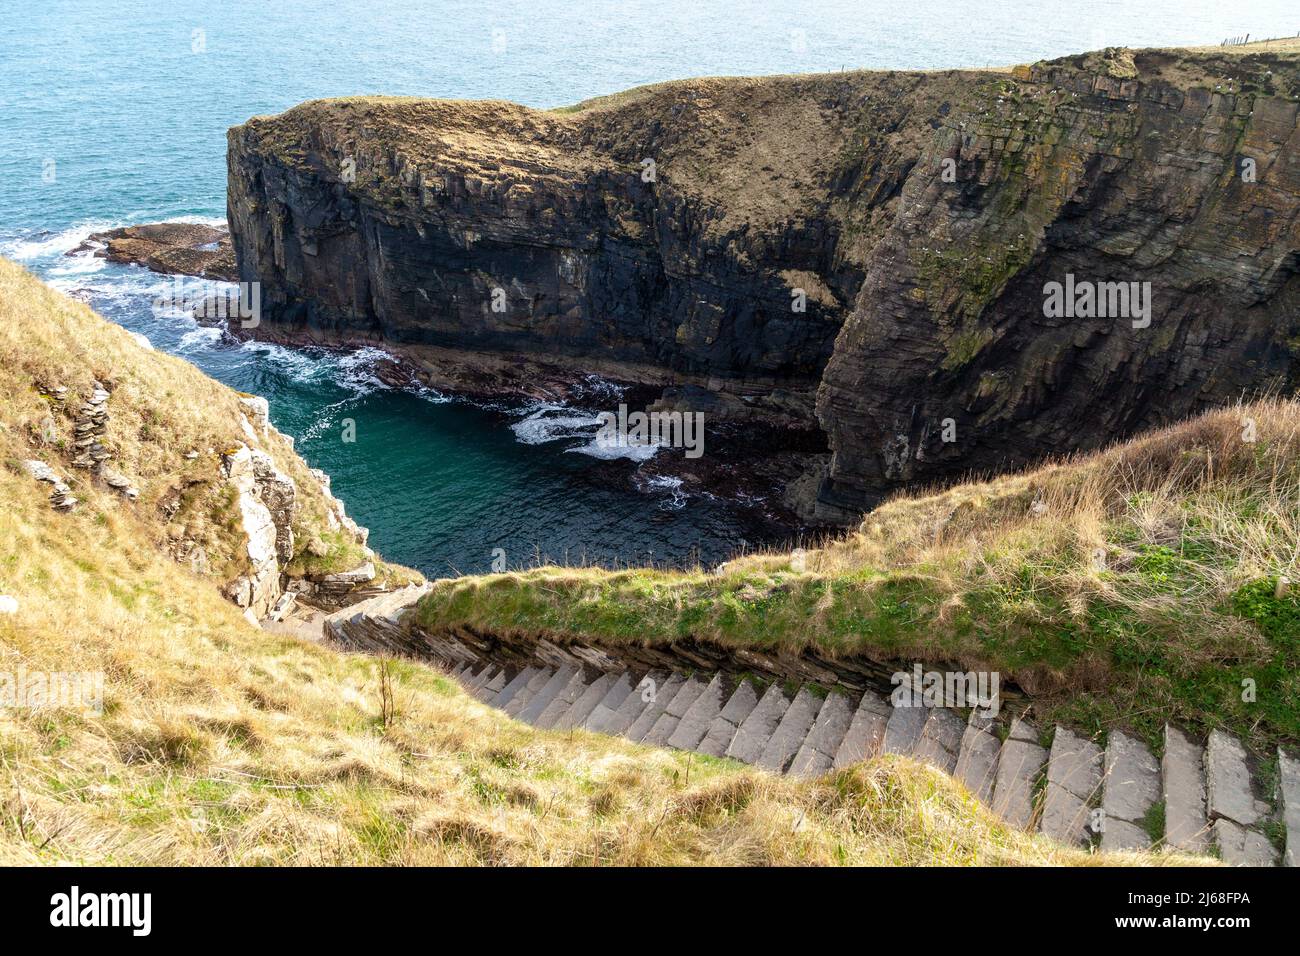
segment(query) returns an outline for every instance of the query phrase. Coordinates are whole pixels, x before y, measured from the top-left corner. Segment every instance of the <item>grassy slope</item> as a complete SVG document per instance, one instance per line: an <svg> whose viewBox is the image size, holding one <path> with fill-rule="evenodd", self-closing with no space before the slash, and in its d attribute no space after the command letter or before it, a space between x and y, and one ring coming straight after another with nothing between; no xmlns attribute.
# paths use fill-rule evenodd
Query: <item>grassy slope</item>
<svg viewBox="0 0 1300 956"><path fill-rule="evenodd" d="M214 576L224 583L244 569L239 507L221 473L221 454L246 439L238 394L201 374L187 362L144 349L121 328L97 319L89 309L45 287L11 262L0 262L0 464L17 474L21 460L44 459L83 499L95 482L71 466L74 415L97 381L109 386L107 446L113 451L112 467L128 476L141 490L135 510L155 514L164 506L179 502L170 521L152 528L156 546L165 548L182 538L204 546ZM294 573L351 569L367 560L362 547L328 527L324 491L286 439L274 433L257 439L281 469L295 480L299 507L294 522L296 552L289 568ZM398 582L418 577L414 572L379 562L380 575ZM60 384L69 390L62 407L47 394Z"/></svg>
<svg viewBox="0 0 1300 956"><path fill-rule="evenodd" d="M1279 601L1272 596L1278 574L1300 577L1300 403L1271 401L1215 413L1083 458L1018 475L895 500L870 514L856 532L803 555L775 554L740 558L711 573L635 569L616 572L555 567L438 582L419 610L423 626L618 642L666 643L687 635L725 645L797 651L809 644L832 655L863 654L885 660L957 662L966 667L997 669L1033 694L1038 715L1095 730L1124 725L1154 740L1165 719L1230 727L1257 742L1300 739L1300 589ZM1242 680L1256 681L1256 701L1242 701ZM1255 442L1244 441L1246 419L1254 422Z"/></svg>
<svg viewBox="0 0 1300 956"><path fill-rule="evenodd" d="M904 760L881 760L809 784L786 781L726 763L587 734L539 733L481 705L433 667L345 654L254 628L218 594L214 582L171 562L157 546L165 531L154 507L185 449L239 433L235 395L180 361L145 350L116 328L0 260L0 461L0 560L0 593L18 600L17 614L0 613L0 670L104 671L107 703L102 717L61 710L0 709L0 863L760 863L1066 863L1174 861L1147 855L1096 857L1004 828L947 777ZM11 463L40 455L57 463L59 450L32 437L32 416L44 406L29 377L55 374L72 389L93 374L114 382L110 439L123 469L141 477L142 499L132 507L93 481L78 482L79 510L62 515L47 507L45 489ZM383 707L385 682L392 686L395 711ZM281 466L291 467L287 449L278 448Z"/></svg>

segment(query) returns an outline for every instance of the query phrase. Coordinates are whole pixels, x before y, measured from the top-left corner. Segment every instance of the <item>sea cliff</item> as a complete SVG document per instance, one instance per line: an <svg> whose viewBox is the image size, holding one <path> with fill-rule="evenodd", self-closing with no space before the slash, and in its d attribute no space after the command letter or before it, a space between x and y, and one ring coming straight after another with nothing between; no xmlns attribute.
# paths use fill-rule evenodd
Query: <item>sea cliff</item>
<svg viewBox="0 0 1300 956"><path fill-rule="evenodd" d="M1297 52L1246 47L1232 52L1114 49L1002 71L893 72L672 82L547 112L506 103L370 98L317 101L230 130L228 216L241 280L262 282L263 335L294 341L385 342L437 384L501 387L592 371L661 388L675 407L696 403L720 418L767 421L820 433L832 455L811 462L803 511L824 521L847 520L897 488L1017 467L1060 453L1083 450L1262 391L1292 392L1300 380L1300 169ZM1148 289L1149 315L1046 316L1043 290L1068 278Z"/></svg>

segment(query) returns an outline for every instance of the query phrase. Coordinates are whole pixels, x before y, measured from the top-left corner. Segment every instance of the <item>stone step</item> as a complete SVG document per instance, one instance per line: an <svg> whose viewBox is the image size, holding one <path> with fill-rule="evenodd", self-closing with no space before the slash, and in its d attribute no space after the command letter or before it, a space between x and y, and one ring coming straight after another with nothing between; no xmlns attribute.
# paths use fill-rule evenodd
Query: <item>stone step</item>
<svg viewBox="0 0 1300 956"><path fill-rule="evenodd" d="M1213 837L1219 848L1220 857L1228 866L1272 867L1278 865L1279 855L1277 849L1263 833L1240 825L1226 817L1214 820L1212 827Z"/></svg>
<svg viewBox="0 0 1300 956"><path fill-rule="evenodd" d="M625 733L627 739L640 743L654 726L673 698L686 682L686 676L676 672L669 675L667 679L651 688L654 697Z"/></svg>
<svg viewBox="0 0 1300 956"><path fill-rule="evenodd" d="M381 594L365 603L370 605L364 612L369 616L386 618L393 623L398 622L404 615L433 585L427 584L419 586L411 585Z"/></svg>
<svg viewBox="0 0 1300 956"><path fill-rule="evenodd" d="M699 747L713 722L721 712L726 696L726 683L721 673L714 675L712 679L685 711L667 741L668 746L687 751L694 751Z"/></svg>
<svg viewBox="0 0 1300 956"><path fill-rule="evenodd" d="M467 691L477 696L477 691L483 687L500 669L497 665L489 663L477 671L464 685Z"/></svg>
<svg viewBox="0 0 1300 956"><path fill-rule="evenodd" d="M582 693L558 720L553 725L553 729L560 730L573 729L582 726L616 680L617 675L613 673L605 673L600 675L587 686Z"/></svg>
<svg viewBox="0 0 1300 956"><path fill-rule="evenodd" d="M824 698L804 684L798 691L773 732L756 762L757 766L778 773L783 773L794 757L812 729Z"/></svg>
<svg viewBox="0 0 1300 956"><path fill-rule="evenodd" d="M631 726L653 703L651 696L651 688L656 689L668 679L668 673L661 671L652 671L637 680L623 702L608 721L604 732L614 735L624 735Z"/></svg>
<svg viewBox="0 0 1300 956"><path fill-rule="evenodd" d="M788 774L798 777L815 777L832 769L835 755L848 731L854 716L853 700L845 694L832 690L824 700L813 725L790 764Z"/></svg>
<svg viewBox="0 0 1300 956"><path fill-rule="evenodd" d="M1204 748L1176 727L1166 725L1164 733L1164 751L1161 763L1161 771L1165 809L1165 842L1167 846L1190 853L1203 854L1208 851L1210 844L1210 833L1206 810Z"/></svg>
<svg viewBox="0 0 1300 956"><path fill-rule="evenodd" d="M832 768L837 770L866 759L877 756L882 752L885 733L891 711L888 701L868 690L863 696L855 712L849 728L836 752Z"/></svg>
<svg viewBox="0 0 1300 956"><path fill-rule="evenodd" d="M724 756L739 727L759 703L760 690L751 679L741 679L716 718L712 721L704 738L695 749L698 752L716 757Z"/></svg>
<svg viewBox="0 0 1300 956"><path fill-rule="evenodd" d="M396 625L409 608L429 589L430 585L412 586L380 593L327 615L322 624L324 632L358 649L382 649L402 651L405 635ZM467 663L476 659L466 658Z"/></svg>
<svg viewBox="0 0 1300 956"><path fill-rule="evenodd" d="M954 774L976 798L986 805L991 805L994 783L1001 745L995 721L989 718L980 716L978 710L973 710L963 733Z"/></svg>
<svg viewBox="0 0 1300 956"><path fill-rule="evenodd" d="M342 639L345 645L371 653L385 653L384 646L391 646L397 655L409 656L415 643L403 626L391 622L384 618L367 618L367 626L381 633L378 637L353 640L346 637L340 638L339 629L340 621L336 615L319 618L319 613L302 605L297 608L309 616L320 620L324 636L334 639ZM457 641L443 636L423 634L418 643L420 656L431 658L449 675L460 665L479 660L469 648ZM352 634L352 622L344 621L342 625L344 631Z"/></svg>
<svg viewBox="0 0 1300 956"><path fill-rule="evenodd" d="M549 668L539 668L527 684L517 694L505 709L507 714L518 719L518 715L536 695L540 691L550 682L554 675L554 671Z"/></svg>
<svg viewBox="0 0 1300 956"><path fill-rule="evenodd" d="M1103 769L1103 751L1092 741L1058 725L1055 730L1049 757L1040 831L1063 843L1081 846L1089 845L1091 837L1091 805L1100 798Z"/></svg>
<svg viewBox="0 0 1300 956"><path fill-rule="evenodd" d="M1008 824L1023 829L1029 829L1033 821L1035 811L1034 800L1035 783L1048 759L1048 751L1038 743L1038 732L1034 726L1022 718L1016 718L1012 723L1009 734L1001 747L990 808Z"/></svg>
<svg viewBox="0 0 1300 956"><path fill-rule="evenodd" d="M403 613L414 601L412 593L403 588L380 596L376 599L376 603L366 612L371 616L382 617L394 622L401 617Z"/></svg>
<svg viewBox="0 0 1300 956"><path fill-rule="evenodd" d="M789 706L790 702L777 682L770 684L758 703L737 729L734 737L726 750L725 756L747 763L753 763L758 760Z"/></svg>
<svg viewBox="0 0 1300 956"><path fill-rule="evenodd" d="M1206 812L1223 861L1230 865L1265 866L1277 864L1277 853L1271 843L1258 829L1270 813L1269 804L1257 796L1247 751L1237 738L1216 728L1210 732L1204 755L1206 786Z"/></svg>
<svg viewBox="0 0 1300 956"><path fill-rule="evenodd" d="M584 723L585 729L595 732L612 733L607 727L619 708L632 692L636 678L632 673L625 671L617 675L603 698L598 703Z"/></svg>
<svg viewBox="0 0 1300 956"><path fill-rule="evenodd" d="M931 708L931 712L925 723L913 753L917 759L928 763L949 774L954 773L966 724L954 711L941 707Z"/></svg>
<svg viewBox="0 0 1300 956"><path fill-rule="evenodd" d="M535 726L541 729L551 729L585 691L589 682L580 666L565 686L551 701L543 710L537 719Z"/></svg>
<svg viewBox="0 0 1300 956"><path fill-rule="evenodd" d="M1285 830L1285 851L1283 859L1283 866L1300 866L1300 758L1295 757L1279 748L1278 753L1279 777L1279 796L1282 819Z"/></svg>
<svg viewBox="0 0 1300 956"><path fill-rule="evenodd" d="M1105 753L1092 742L1058 726L1050 752L1038 744L1036 731L1027 720L1014 719L1006 743L999 744L993 721L973 714L965 725L951 709L891 706L875 693L866 693L854 708L852 699L835 690L825 697L805 685L790 699L778 683L762 687L742 679L728 695L726 678L720 673L709 678L655 672L637 681L631 672L601 673L588 681L581 667L512 667L446 654L448 671L470 694L516 718L543 728L584 728L647 743L731 758L802 777L813 776L886 752L912 755L954 775L1006 822L1027 829L1037 812L1034 797L1039 775L1046 769L1040 829L1058 840L1085 845L1096 819L1102 820L1102 850L1143 849L1152 843L1146 828L1151 809L1163 798L1166 822L1165 843L1186 852L1203 853L1216 841L1225 862L1234 865L1273 865L1280 854L1261 830L1272 814L1251 773L1251 759L1238 739L1215 729L1204 748L1176 728L1166 725L1164 754L1158 766L1148 747L1120 731L1112 732ZM1279 810L1286 837L1285 865L1296 865L1300 847L1300 761L1279 749ZM367 613L335 618L336 629L374 625L378 635L365 634L367 640L386 640L385 624L392 624L415 603L411 594L392 592L362 602Z"/></svg>
<svg viewBox="0 0 1300 956"><path fill-rule="evenodd" d="M535 693L524 707L519 711L518 719L526 723L534 724L557 694L561 693L571 680L577 668L569 665L565 665L555 670L548 681Z"/></svg>
<svg viewBox="0 0 1300 956"><path fill-rule="evenodd" d="M1161 799L1160 767L1153 754L1143 743L1116 729L1108 734L1103 771L1103 828L1100 845L1103 851L1137 850L1150 848L1152 841L1145 824L1152 807Z"/></svg>
<svg viewBox="0 0 1300 956"><path fill-rule="evenodd" d="M1208 819L1227 818L1242 826L1251 827L1260 824L1269 812L1268 804L1258 798L1254 791L1246 750L1238 739L1216 728L1210 732L1205 752L1206 806Z"/></svg>
<svg viewBox="0 0 1300 956"><path fill-rule="evenodd" d="M505 710L518 692L539 673L539 668L529 666L518 672L512 680L507 683L491 702L492 706Z"/></svg>
<svg viewBox="0 0 1300 956"><path fill-rule="evenodd" d="M913 753L929 716L929 708L917 706L893 707L886 728L883 749L885 753L909 755Z"/></svg>
<svg viewBox="0 0 1300 956"><path fill-rule="evenodd" d="M554 669L547 667L539 667L537 671L525 686L517 693L515 697L505 708L507 714L517 719L519 713L550 681L554 675Z"/></svg>
<svg viewBox="0 0 1300 956"><path fill-rule="evenodd" d="M704 690L707 684L694 676L690 675L643 738L642 742L650 745L665 746L678 725L682 717Z"/></svg>
<svg viewBox="0 0 1300 956"><path fill-rule="evenodd" d="M480 685L474 694L481 702L488 703L503 689L507 682L507 669L502 667L497 669L490 679Z"/></svg>

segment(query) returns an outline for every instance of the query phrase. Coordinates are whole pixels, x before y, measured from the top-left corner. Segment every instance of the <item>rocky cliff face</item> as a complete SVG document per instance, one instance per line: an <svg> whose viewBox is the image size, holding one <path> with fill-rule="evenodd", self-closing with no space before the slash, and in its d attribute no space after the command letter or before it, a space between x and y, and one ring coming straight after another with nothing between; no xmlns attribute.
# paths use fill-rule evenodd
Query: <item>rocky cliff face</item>
<svg viewBox="0 0 1300 956"><path fill-rule="evenodd" d="M514 355L656 384L697 384L806 424L813 423L813 398L841 324L862 282L872 241L889 217L878 210L894 198L924 137L905 117L936 114L942 98L911 75L704 81L647 89L570 114L533 111L510 104L368 99L310 102L278 117L254 120L230 132L229 216L243 279L262 281L264 332L302 337L383 340L422 360L435 377L455 363L489 362L488 356Z"/></svg>
<svg viewBox="0 0 1300 956"><path fill-rule="evenodd" d="M1000 79L976 88L960 113L950 114L920 157L902 192L898 213L880 243L823 379L817 410L837 455L823 499L853 507L903 483L1014 467L1059 452L1091 447L1222 404L1258 389L1294 389L1300 382L1300 278L1300 147L1295 60L1237 59L1229 62L1149 54L1090 57L1034 67L1021 79ZM1069 283L1130 283L1149 296L1149 313L1045 316L1045 288ZM955 183L938 175L946 158L954 161Z"/></svg>
<svg viewBox="0 0 1300 956"><path fill-rule="evenodd" d="M849 73L809 77L687 81L632 91L566 111L539 112L508 104L366 98L315 102L229 131L229 219L242 279L262 281L262 333L296 339L381 340L418 362L436 382L458 367L499 368L504 356L668 386L696 385L723 399L709 408L822 428L835 454L816 506L826 519L851 516L897 485L1016 465L1055 452L1086 448L1263 387L1295 388L1300 321L1296 54L1283 52L1214 53L1110 51L1003 72ZM1150 324L1124 316L1048 318L1043 287L1070 274L1081 283L1149 283Z"/></svg>

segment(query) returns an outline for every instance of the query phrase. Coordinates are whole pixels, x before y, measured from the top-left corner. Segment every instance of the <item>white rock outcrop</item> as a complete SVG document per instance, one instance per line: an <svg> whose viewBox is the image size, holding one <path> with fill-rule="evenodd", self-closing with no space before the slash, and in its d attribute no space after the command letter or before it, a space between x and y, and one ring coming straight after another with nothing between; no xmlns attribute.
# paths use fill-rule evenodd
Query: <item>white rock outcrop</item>
<svg viewBox="0 0 1300 956"><path fill-rule="evenodd" d="M248 609L259 619L269 615L281 595L281 571L292 557L294 544L292 522L296 506L296 486L292 479L278 470L269 454L242 445L222 457L222 471L237 492L249 563L249 570L227 585L225 594L239 606Z"/></svg>

